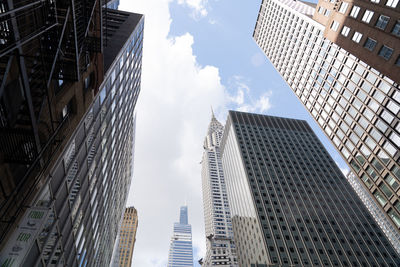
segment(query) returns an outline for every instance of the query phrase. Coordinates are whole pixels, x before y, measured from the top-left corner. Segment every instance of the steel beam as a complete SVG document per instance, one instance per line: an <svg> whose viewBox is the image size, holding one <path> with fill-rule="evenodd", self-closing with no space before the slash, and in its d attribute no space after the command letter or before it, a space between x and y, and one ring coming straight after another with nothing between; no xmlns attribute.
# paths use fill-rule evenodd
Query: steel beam
<svg viewBox="0 0 400 267"><path fill-rule="evenodd" d="M0 86L0 98L3 95L6 82L8 74L10 70L13 58L13 56L10 56L9 61L8 59L7 65L5 71L3 75L3 79Z"/></svg>
<svg viewBox="0 0 400 267"><path fill-rule="evenodd" d="M10 15L14 13L25 9L40 3L43 2L47 1L45 0L38 0L40 1L36 1L25 5L18 8L12 9L6 12L2 13L0 13L0 18L4 17L5 16Z"/></svg>
<svg viewBox="0 0 400 267"><path fill-rule="evenodd" d="M48 77L47 84L47 88L49 88L52 78L57 60L58 55L61 48L62 40L63 40L66 27L67 24L70 11L70 8L72 7L68 7L68 9L66 13L65 19L61 34L58 45L57 49L52 65L50 72L49 79Z"/></svg>
<svg viewBox="0 0 400 267"><path fill-rule="evenodd" d="M15 31L16 31L14 28L16 24L15 18L12 18L12 23L14 31L15 40L15 44L10 48L8 48L0 53L0 57L2 57L6 55L16 49L21 49L22 46L36 38L49 30L59 25L58 24L58 23L53 24L49 26L37 33L23 40L19 40L19 33L18 35L18 39L15 35ZM20 53L21 54L22 54L21 50ZM9 2L11 1L9 0L8 0Z"/></svg>
<svg viewBox="0 0 400 267"><path fill-rule="evenodd" d="M72 9L72 20L74 32L75 47L76 65L76 80L79 80L80 75L79 64L79 52L78 47L77 30L76 24L75 7L75 0L70 0L71 5Z"/></svg>

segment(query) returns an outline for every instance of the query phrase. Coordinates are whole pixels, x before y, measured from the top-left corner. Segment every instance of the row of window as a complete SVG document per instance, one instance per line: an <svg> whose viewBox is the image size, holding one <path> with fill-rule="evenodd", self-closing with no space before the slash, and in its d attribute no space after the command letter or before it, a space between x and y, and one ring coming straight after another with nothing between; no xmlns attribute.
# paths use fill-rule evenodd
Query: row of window
<svg viewBox="0 0 400 267"><path fill-rule="evenodd" d="M386 45L382 45L377 54L386 60L390 60L393 54L394 50L394 49ZM367 49L372 52L375 48L377 44L377 41L369 37L368 36L363 45L363 47ZM363 34L357 31L355 31L351 37L352 41L357 42L355 43L360 43L361 40L363 36ZM343 26L341 33L343 36L348 37L351 29L347 26ZM337 31L340 25L337 21L333 21L331 25L331 28L333 31ZM398 21L394 27L395 27L397 35L400 36L400 21ZM395 62L395 65L400 66L400 55Z"/></svg>

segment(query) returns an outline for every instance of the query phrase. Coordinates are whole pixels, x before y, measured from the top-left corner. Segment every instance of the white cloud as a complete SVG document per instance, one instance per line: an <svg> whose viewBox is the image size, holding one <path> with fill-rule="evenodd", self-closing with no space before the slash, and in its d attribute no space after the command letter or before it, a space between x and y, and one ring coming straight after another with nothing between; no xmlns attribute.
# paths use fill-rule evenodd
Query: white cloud
<svg viewBox="0 0 400 267"><path fill-rule="evenodd" d="M227 92L227 100L232 103L236 105L239 111L248 112L264 113L269 110L272 106L270 100L272 95L272 91L268 91L260 96L255 101L253 98L253 93L250 88L247 84L249 82L242 76L237 75L233 76L229 82L229 92ZM234 91L234 93L231 92Z"/></svg>
<svg viewBox="0 0 400 267"><path fill-rule="evenodd" d="M134 175L127 205L134 205L138 210L139 222L134 254L133 265L143 267L166 266L173 225L179 218L179 208L186 200L189 207L189 220L193 229L193 244L200 251L195 260L205 255L204 223L203 219L200 162L203 150L202 145L210 118L210 104L216 111L223 110L226 94L221 82L218 68L211 66L199 66L192 49L194 38L189 33L175 37L168 37L171 21L169 10L169 0L143 0L129 1L121 1L120 9L145 14L144 45L142 75L142 88L136 109L137 113L137 125ZM201 8L205 1L185 1L189 5Z"/></svg>
<svg viewBox="0 0 400 267"><path fill-rule="evenodd" d="M272 106L270 102L270 98L272 94L272 91L268 91L262 95L255 101L250 101L250 103L246 101L245 104L239 106L238 109L239 111L255 113L264 113L269 110Z"/></svg>
<svg viewBox="0 0 400 267"><path fill-rule="evenodd" d="M208 12L206 7L208 0L178 0L178 4L185 5L193 10L194 13L191 15L194 15L195 18L201 16L199 17L203 17L207 16Z"/></svg>

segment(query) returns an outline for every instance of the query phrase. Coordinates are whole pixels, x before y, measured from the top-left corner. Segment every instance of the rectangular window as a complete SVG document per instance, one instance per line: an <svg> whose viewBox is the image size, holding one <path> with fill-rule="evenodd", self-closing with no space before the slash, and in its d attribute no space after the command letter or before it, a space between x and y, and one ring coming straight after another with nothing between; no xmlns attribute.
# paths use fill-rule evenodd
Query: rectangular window
<svg viewBox="0 0 400 267"><path fill-rule="evenodd" d="M318 13L322 14L324 12L324 8L320 6L318 9Z"/></svg>
<svg viewBox="0 0 400 267"><path fill-rule="evenodd" d="M372 182L371 181L367 176L366 174L363 174L362 177L361 177L364 182L369 189L372 185Z"/></svg>
<svg viewBox="0 0 400 267"><path fill-rule="evenodd" d="M375 47L377 42L375 40L368 37L364 44L364 47L369 50L372 51L373 51Z"/></svg>
<svg viewBox="0 0 400 267"><path fill-rule="evenodd" d="M382 15L380 15L375 25L376 27L380 29L385 30L386 27L390 19L390 17Z"/></svg>
<svg viewBox="0 0 400 267"><path fill-rule="evenodd" d="M391 8L396 8L398 4L399 0L389 0L386 2L386 6L393 7Z"/></svg>
<svg viewBox="0 0 400 267"><path fill-rule="evenodd" d="M395 191L398 189L399 185L399 184L394 177L392 177L389 173L385 178L385 180L393 189Z"/></svg>
<svg viewBox="0 0 400 267"><path fill-rule="evenodd" d="M392 34L397 35L395 36L400 36L400 20L398 20L395 24L392 30Z"/></svg>
<svg viewBox="0 0 400 267"><path fill-rule="evenodd" d="M389 200L393 194L392 192L386 184L382 182L379 186L379 187L382 191L387 197Z"/></svg>
<svg viewBox="0 0 400 267"><path fill-rule="evenodd" d="M366 10L362 18L362 21L368 23L371 21L372 17L374 14L374 12L370 10Z"/></svg>
<svg viewBox="0 0 400 267"><path fill-rule="evenodd" d="M345 14L345 13L347 10L349 4L346 2L342 2L342 3L339 10L340 13Z"/></svg>
<svg viewBox="0 0 400 267"><path fill-rule="evenodd" d="M387 46L383 45L380 50L378 54L386 60L389 60L391 56L393 53L393 49Z"/></svg>
<svg viewBox="0 0 400 267"><path fill-rule="evenodd" d="M334 31L337 31L340 24L338 23L340 22L334 21L333 21L331 25L331 29Z"/></svg>
<svg viewBox="0 0 400 267"><path fill-rule="evenodd" d="M377 172L381 172L383 170L383 166L380 164L378 160L374 159L373 159L372 163L374 167L379 171Z"/></svg>
<svg viewBox="0 0 400 267"><path fill-rule="evenodd" d="M387 202L387 201L378 190L376 191L375 191L374 195L376 199L377 199L381 206L384 206Z"/></svg>
<svg viewBox="0 0 400 267"><path fill-rule="evenodd" d="M393 174L400 180L400 168L396 166L394 166L392 170Z"/></svg>
<svg viewBox="0 0 400 267"><path fill-rule="evenodd" d="M353 7L351 11L350 16L354 18L357 18L358 14L359 14L360 8L359 6L353 6Z"/></svg>
<svg viewBox="0 0 400 267"><path fill-rule="evenodd" d="M354 169L358 173L360 169L359 165L353 160L352 159L350 163L351 165Z"/></svg>
<svg viewBox="0 0 400 267"><path fill-rule="evenodd" d="M368 167L366 171L374 181L376 181L378 177L378 176L374 169L370 167Z"/></svg>
<svg viewBox="0 0 400 267"><path fill-rule="evenodd" d="M396 227L400 227L400 216L392 209L390 209L388 213L390 217L395 223L398 226Z"/></svg>
<svg viewBox="0 0 400 267"><path fill-rule="evenodd" d="M328 17L330 15L331 11L327 9L326 9L324 13L325 14L323 15Z"/></svg>
<svg viewBox="0 0 400 267"><path fill-rule="evenodd" d="M371 2L379 4L378 3L381 1L379 0L371 0Z"/></svg>
<svg viewBox="0 0 400 267"><path fill-rule="evenodd" d="M353 41L357 43L359 43L363 35L364 34L362 34L359 32L355 32L352 38Z"/></svg>
<svg viewBox="0 0 400 267"><path fill-rule="evenodd" d="M347 37L350 31L350 28L346 26L343 26L341 33L343 36Z"/></svg>

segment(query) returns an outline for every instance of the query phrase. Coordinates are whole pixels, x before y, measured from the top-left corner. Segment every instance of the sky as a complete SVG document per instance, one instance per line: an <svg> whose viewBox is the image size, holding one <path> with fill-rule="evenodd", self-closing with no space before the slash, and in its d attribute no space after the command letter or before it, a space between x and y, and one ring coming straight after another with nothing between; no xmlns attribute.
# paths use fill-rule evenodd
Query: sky
<svg viewBox="0 0 400 267"><path fill-rule="evenodd" d="M201 183L201 161L203 150L203 143L211 116L211 106L221 123L225 124L227 113L229 109L307 120L340 168L346 173L347 166L292 91L264 55L253 39L252 35L261 0L246 1L240 0L121 0L120 9L145 15L144 41L142 75L142 88L136 108L137 114L134 171L127 206L135 206L138 211L138 226L132 266L143 267L166 266L173 223L179 221L179 208L186 203L189 209L189 222L192 226L195 267L199 266L196 261L205 256L205 241Z"/></svg>

